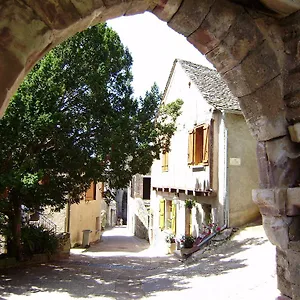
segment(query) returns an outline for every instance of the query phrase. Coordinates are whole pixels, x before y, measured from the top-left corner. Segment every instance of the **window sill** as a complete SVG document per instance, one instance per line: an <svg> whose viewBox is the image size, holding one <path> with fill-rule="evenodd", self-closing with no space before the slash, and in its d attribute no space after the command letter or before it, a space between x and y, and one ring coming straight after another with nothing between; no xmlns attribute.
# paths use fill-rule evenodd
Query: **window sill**
<svg viewBox="0 0 300 300"><path fill-rule="evenodd" d="M208 168L208 164L201 164L197 165L190 165L190 169L191 168L193 172L205 171L206 169L207 166Z"/></svg>

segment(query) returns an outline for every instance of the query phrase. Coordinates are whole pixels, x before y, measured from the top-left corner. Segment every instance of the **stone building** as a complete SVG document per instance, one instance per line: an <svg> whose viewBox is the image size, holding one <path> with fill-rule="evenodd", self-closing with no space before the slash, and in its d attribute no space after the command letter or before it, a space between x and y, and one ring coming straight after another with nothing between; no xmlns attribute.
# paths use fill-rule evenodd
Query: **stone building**
<svg viewBox="0 0 300 300"><path fill-rule="evenodd" d="M283 299L300 299L300 231L298 226L300 217L300 190L299 186L300 176L299 164L300 160L300 89L299 82L300 48L299 44L300 32L300 2L293 0L229 0L207 1L177 0L158 0L98 1L88 0L76 1L72 0L58 1L21 1L7 0L0 3L0 106L0 114L4 113L9 101L24 77L39 59L52 48L77 32L95 24L121 16L151 12L173 29L187 38L215 67L227 83L232 93L237 97L249 128L257 143L257 155L259 166L259 189L254 192L253 196L263 215L264 227L268 236L277 248L278 284Z"/></svg>
<svg viewBox="0 0 300 300"><path fill-rule="evenodd" d="M216 71L184 60L175 60L164 93L162 103L167 104L179 98L183 100L182 113L176 122L177 130L171 140L170 152L162 153L159 160L154 161L151 172L152 187L151 200L151 222L154 226L149 230L152 242L161 241L164 236L164 231L171 232L179 238L183 235L190 234L196 237L203 230L202 224L207 225L213 223L223 226L237 227L260 217L258 207L253 203L251 191L258 186L258 171L255 150L255 141L250 134L237 100L231 93L226 85ZM192 209L186 208L186 200L194 201L195 205Z"/></svg>
<svg viewBox="0 0 300 300"><path fill-rule="evenodd" d="M106 209L107 206L104 201L102 195L103 184L101 183L96 184L92 183L85 196L78 204L67 204L66 207L59 212L54 212L49 209L45 211L44 215L56 225L56 232L69 232L70 236L71 246L77 245L77 244L81 245L83 240L83 230L90 230L89 238L89 242L95 242L101 239L101 210Z"/></svg>
<svg viewBox="0 0 300 300"><path fill-rule="evenodd" d="M127 217L127 226L131 233L140 238L144 239L149 240L149 232L150 202L150 197L151 179L150 175L143 175L137 174L133 176L132 180L128 189L128 194Z"/></svg>

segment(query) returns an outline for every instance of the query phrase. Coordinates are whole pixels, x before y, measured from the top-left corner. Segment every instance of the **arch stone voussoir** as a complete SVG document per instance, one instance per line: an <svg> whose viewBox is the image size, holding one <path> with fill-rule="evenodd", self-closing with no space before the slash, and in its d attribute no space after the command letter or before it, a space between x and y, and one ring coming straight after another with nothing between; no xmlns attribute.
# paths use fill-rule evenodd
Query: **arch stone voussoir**
<svg viewBox="0 0 300 300"><path fill-rule="evenodd" d="M219 44L219 45L207 53L206 56L210 61L213 61L215 66L221 74L225 73L236 66L252 51L257 47L263 43L264 39L263 35L252 19L247 13L243 13L238 17L228 30L227 34L224 38Z"/></svg>
<svg viewBox="0 0 300 300"><path fill-rule="evenodd" d="M188 41L194 45L198 50L204 54L206 54L220 44L222 40L226 37L229 32L231 27L241 15L243 15L245 11L242 7L225 0L223 0L214 2L214 4L209 10L203 21L201 22L199 27L188 36Z"/></svg>
<svg viewBox="0 0 300 300"><path fill-rule="evenodd" d="M281 299L300 299L300 144L300 1L286 0L268 0L246 1L224 0L48 0L41 1L29 0L7 0L0 3L0 97L1 113L2 115L11 97L24 77L38 60L53 47L79 31L96 24L117 17L150 11L171 28L182 35L211 61L226 81L234 95L238 97L246 120L253 135L257 140L257 156L259 167L260 187L253 192L253 199L258 205L263 216L264 227L269 238L277 247L277 260L278 286L282 293Z"/></svg>
<svg viewBox="0 0 300 300"><path fill-rule="evenodd" d="M66 1L62 0L54 1L50 1L42 2L44 1L27 0L23 0L35 13L49 28L59 30L71 25L75 22L81 17L79 12L74 5L72 1Z"/></svg>
<svg viewBox="0 0 300 300"><path fill-rule="evenodd" d="M285 104L283 100L282 81L281 76L278 76L251 94L243 97L239 98L240 105L244 113L245 118L253 135L255 136L258 141L266 141L278 137L287 135L287 125L285 108Z"/></svg>
<svg viewBox="0 0 300 300"><path fill-rule="evenodd" d="M274 50L272 49L267 41L265 41L253 51L249 53L240 64L235 67L224 74L223 75L233 93L238 97L242 97L248 95L250 95L255 92L260 88L261 88L276 77L281 74L281 70L279 65L277 56Z"/></svg>
<svg viewBox="0 0 300 300"><path fill-rule="evenodd" d="M187 37L195 31L201 24L204 20L213 5L214 1L205 0L200 2L196 0L192 1L184 1L176 13L168 23L171 28Z"/></svg>
<svg viewBox="0 0 300 300"><path fill-rule="evenodd" d="M152 11L153 14L157 16L160 20L167 22L172 18L179 8L183 1L184 0L171 0L167 1L159 1L159 2Z"/></svg>

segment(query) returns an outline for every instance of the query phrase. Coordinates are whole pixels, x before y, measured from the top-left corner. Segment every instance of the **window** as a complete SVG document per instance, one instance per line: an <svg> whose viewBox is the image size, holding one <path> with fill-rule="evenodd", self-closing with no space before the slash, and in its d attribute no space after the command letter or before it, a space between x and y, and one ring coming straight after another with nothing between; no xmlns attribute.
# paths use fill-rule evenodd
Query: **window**
<svg viewBox="0 0 300 300"><path fill-rule="evenodd" d="M190 133L189 131L188 148L188 164L191 165L208 165L209 159L209 126L207 125L201 125L201 126L194 128Z"/></svg>
<svg viewBox="0 0 300 300"><path fill-rule="evenodd" d="M143 199L150 200L151 190L151 178L147 177L144 177L143 180Z"/></svg>
<svg viewBox="0 0 300 300"><path fill-rule="evenodd" d="M89 189L88 189L86 193L85 198L86 201L91 200L95 200L96 198L96 184L93 182L92 182Z"/></svg>
<svg viewBox="0 0 300 300"><path fill-rule="evenodd" d="M96 226L95 227L96 231L100 231L100 217L96 217Z"/></svg>
<svg viewBox="0 0 300 300"><path fill-rule="evenodd" d="M163 152L162 155L162 170L163 172L167 172L168 171L168 167L169 153L167 152Z"/></svg>

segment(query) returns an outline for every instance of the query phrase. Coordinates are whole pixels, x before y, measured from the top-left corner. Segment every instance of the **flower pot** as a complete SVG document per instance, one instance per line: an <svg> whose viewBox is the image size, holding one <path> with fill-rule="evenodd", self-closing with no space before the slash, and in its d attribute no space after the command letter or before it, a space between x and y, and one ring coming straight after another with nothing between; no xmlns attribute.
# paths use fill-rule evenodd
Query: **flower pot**
<svg viewBox="0 0 300 300"><path fill-rule="evenodd" d="M176 249L176 243L171 243L170 245L169 243L168 250L168 254L170 254L174 253L174 252Z"/></svg>

